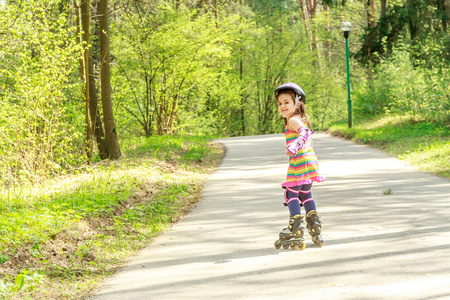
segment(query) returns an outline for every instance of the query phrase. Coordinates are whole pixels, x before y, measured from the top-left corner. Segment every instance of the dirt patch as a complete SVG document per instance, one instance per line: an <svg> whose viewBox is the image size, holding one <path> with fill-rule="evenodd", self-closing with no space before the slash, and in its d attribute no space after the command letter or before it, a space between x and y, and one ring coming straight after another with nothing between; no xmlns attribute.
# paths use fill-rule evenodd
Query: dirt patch
<svg viewBox="0 0 450 300"><path fill-rule="evenodd" d="M333 131L329 130L326 130L325 133L334 137L344 138L344 136L341 131L337 130Z"/></svg>

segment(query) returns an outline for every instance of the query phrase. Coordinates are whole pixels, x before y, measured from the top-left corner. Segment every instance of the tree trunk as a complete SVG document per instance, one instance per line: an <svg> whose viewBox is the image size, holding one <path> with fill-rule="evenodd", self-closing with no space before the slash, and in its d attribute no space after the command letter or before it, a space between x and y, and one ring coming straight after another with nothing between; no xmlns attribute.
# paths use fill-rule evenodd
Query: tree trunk
<svg viewBox="0 0 450 300"><path fill-rule="evenodd" d="M375 17L375 0L370 0L370 9L369 24L371 27L375 27L376 26Z"/></svg>
<svg viewBox="0 0 450 300"><path fill-rule="evenodd" d="M89 58L89 80L90 106L89 108L92 126L94 133L94 137L96 141L99 152L101 160L106 159L109 157L105 139L105 135L103 129L100 113L98 106L98 92L95 79L94 72L92 53L92 47L90 51L91 54Z"/></svg>
<svg viewBox="0 0 450 300"><path fill-rule="evenodd" d="M330 33L330 14L328 5L325 5L324 3L323 7L324 11L326 14L327 23L326 24L325 29L327 36L326 43L325 41L326 58L329 65L331 64L331 47L330 38L328 37Z"/></svg>
<svg viewBox="0 0 450 300"><path fill-rule="evenodd" d="M106 159L109 157L107 149L103 127L99 109L98 106L99 99L98 98L98 90L96 82L96 77L94 65L96 64L98 65L98 54L100 51L99 46L99 42L91 40L91 44L89 56L89 76L90 110L90 114L93 131L99 153L101 160ZM93 25L93 36L99 36L100 34L98 20L98 16L91 19L91 28ZM94 7L97 7L97 13L98 11L98 0L94 0ZM97 58L94 60L94 54Z"/></svg>
<svg viewBox="0 0 450 300"><path fill-rule="evenodd" d="M380 13L382 19L386 14L387 2L387 0L381 0L381 6Z"/></svg>
<svg viewBox="0 0 450 300"><path fill-rule="evenodd" d="M219 28L218 17L218 0L215 0L214 5L214 12L215 18L216 28Z"/></svg>
<svg viewBox="0 0 450 300"><path fill-rule="evenodd" d="M449 19L450 21L450 0L439 0L438 2L438 6L439 14L442 15L441 20L442 26L442 30L445 34L447 31L447 27L448 29L447 23Z"/></svg>
<svg viewBox="0 0 450 300"><path fill-rule="evenodd" d="M111 96L112 92L110 80L110 66L109 47L110 43L109 34L109 23L108 0L99 0L99 10L100 16L99 20L100 30L100 44L101 70L100 74L101 80L101 94L103 111L103 115L107 150L110 158L113 159L119 159L121 155L113 113L112 100Z"/></svg>
<svg viewBox="0 0 450 300"><path fill-rule="evenodd" d="M313 0L312 3L310 16L311 15L313 18L316 14L317 10L318 0Z"/></svg>
<svg viewBox="0 0 450 300"><path fill-rule="evenodd" d="M427 1L428 5L425 9L425 13L427 17L427 22L428 26L427 31L429 33L431 33L435 31L433 21L434 18L433 13L434 15L433 9L436 8L437 8L434 0L429 0Z"/></svg>
<svg viewBox="0 0 450 300"><path fill-rule="evenodd" d="M310 6L311 6L309 0L299 0L302 8L303 16L305 22L307 34L309 41L309 51L312 52L313 50L313 38L312 27L311 23Z"/></svg>
<svg viewBox="0 0 450 300"><path fill-rule="evenodd" d="M317 60L317 64L319 72L320 73L322 73L321 57L320 52L320 48L318 43L317 30L318 25L317 24L316 14L317 12L318 0L306 0L306 6L308 9L308 15L310 27L310 32L311 36L310 39L311 43L310 48L311 52L314 49L316 52Z"/></svg>
<svg viewBox="0 0 450 300"><path fill-rule="evenodd" d="M85 111L86 133L87 133L85 145L86 153L88 162L90 162L92 158L92 129L90 115L90 103L89 80L89 48L88 48L90 41L90 0L82 0L80 6L80 21L82 34L81 36L81 40L83 43L84 50L82 62L82 76L84 83L84 89Z"/></svg>
<svg viewBox="0 0 450 300"><path fill-rule="evenodd" d="M306 21L306 10L305 5L303 1L304 0L299 0L300 6L301 6L302 16L303 20Z"/></svg>

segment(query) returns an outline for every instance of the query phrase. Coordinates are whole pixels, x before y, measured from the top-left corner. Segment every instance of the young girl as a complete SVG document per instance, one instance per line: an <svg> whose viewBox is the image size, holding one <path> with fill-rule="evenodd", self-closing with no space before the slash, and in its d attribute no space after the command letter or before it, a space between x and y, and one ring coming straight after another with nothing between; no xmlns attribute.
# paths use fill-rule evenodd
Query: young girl
<svg viewBox="0 0 450 300"><path fill-rule="evenodd" d="M287 153L290 157L286 181L282 185L285 190L285 200L290 212L289 226L281 231L279 235L279 240L275 241L275 246L278 250L282 245L285 250L290 246L293 249L299 248L304 250L305 244L303 237L304 231L303 221L304 217L301 213L301 205L305 210L307 228L311 236L314 243L319 246L322 246L324 242L321 235L321 222L317 213L315 203L311 193L312 182L321 182L326 179L318 173L318 160L313 148L311 135L313 132L310 128L309 118L306 113L305 104L305 94L299 85L293 83L287 83L282 85L275 90L279 113L285 118L285 135L287 147Z"/></svg>

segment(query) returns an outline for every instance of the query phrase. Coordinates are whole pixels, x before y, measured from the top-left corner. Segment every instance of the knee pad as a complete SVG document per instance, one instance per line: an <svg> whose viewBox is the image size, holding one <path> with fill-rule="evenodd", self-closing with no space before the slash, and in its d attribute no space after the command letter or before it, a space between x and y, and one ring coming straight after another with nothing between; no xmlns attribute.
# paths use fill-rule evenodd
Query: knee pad
<svg viewBox="0 0 450 300"><path fill-rule="evenodd" d="M303 205L306 203L314 200L312 196L311 187L313 185L309 184L301 187L301 188L299 191L299 198L302 205Z"/></svg>
<svg viewBox="0 0 450 300"><path fill-rule="evenodd" d="M293 201L299 201L299 193L298 188L300 187L286 187L285 189L284 198L285 196L285 201L284 205L289 207L289 203Z"/></svg>

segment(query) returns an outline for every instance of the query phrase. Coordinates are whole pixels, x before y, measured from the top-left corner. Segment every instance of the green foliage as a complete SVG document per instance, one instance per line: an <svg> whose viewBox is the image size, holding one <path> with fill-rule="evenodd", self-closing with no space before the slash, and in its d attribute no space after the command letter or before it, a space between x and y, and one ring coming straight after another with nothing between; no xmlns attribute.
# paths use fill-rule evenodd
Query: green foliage
<svg viewBox="0 0 450 300"><path fill-rule="evenodd" d="M196 11L190 11L185 8L176 9L169 4L161 4L157 9L157 14L145 12L145 16L135 14L131 11L126 14L126 22L117 23L113 28L120 38L115 43L113 50L118 60L118 64L114 74L114 83L116 95L121 104L120 117L130 123L130 116L141 125L145 135L158 134L172 132L174 128L182 128L185 121L182 117L183 112L200 110L205 100L201 98L207 93L211 81L217 84L219 77L226 77L229 66L227 61L230 55L230 44L234 42L235 27L228 25L234 21L234 17L221 19L219 29L215 25L215 21L211 14L200 14Z"/></svg>
<svg viewBox="0 0 450 300"><path fill-rule="evenodd" d="M20 271L18 275L14 278L6 277L6 280L0 278L0 297L7 297L16 294L20 292L32 290L43 283L45 276L36 272L32 272L26 269L21 271Z"/></svg>
<svg viewBox="0 0 450 300"><path fill-rule="evenodd" d="M418 59L426 61L432 61L436 58L449 60L449 52L445 51L434 56L428 55L427 51L422 51L420 48L424 46L428 49L427 45L430 40L432 45L436 43L444 45L444 49L448 49L449 43L448 28L448 6L442 2L432 2L421 0L404 0L400 1L392 1L386 2L388 8L383 15L379 15L374 25L367 24L363 30L365 31L360 37L362 45L356 55L359 61L367 65L375 64L376 65L383 59L389 58L393 54L393 50L400 44L405 43L411 47L411 55L414 59Z"/></svg>
<svg viewBox="0 0 450 300"><path fill-rule="evenodd" d="M144 155L149 158L161 160L168 162L172 162L176 161L183 164L194 164L200 162L209 157L210 153L210 146L204 142L213 138L213 136L203 135L165 135L163 136L137 137L128 141L123 145L125 149L129 149L131 156L140 156Z"/></svg>
<svg viewBox="0 0 450 300"><path fill-rule="evenodd" d="M392 189L390 188L388 189L383 191L383 195L392 195L393 193Z"/></svg>
<svg viewBox="0 0 450 300"><path fill-rule="evenodd" d="M8 255L1 254L0 257L0 264L3 264L10 259Z"/></svg>
<svg viewBox="0 0 450 300"><path fill-rule="evenodd" d="M236 75L231 72L224 72L214 80L204 82L196 87L192 94L197 96L200 101L193 101L188 105L184 111L180 112L180 121L174 129L181 132L188 132L194 134L204 134L208 135L219 134L224 135L235 134L242 131L240 117L238 113L241 109L241 84Z"/></svg>
<svg viewBox="0 0 450 300"><path fill-rule="evenodd" d="M243 101L245 113L245 134L255 134L281 132L284 123L278 115L273 94L274 89L283 83L291 81L299 84L306 93L307 103L306 107L314 128L320 129L325 127L332 122L342 118L346 105L345 58L345 49L342 45L343 40L341 32L337 30L341 19L338 15L332 12L318 11L315 17L305 22L298 2L262 2L255 6L255 18L248 20L254 22L255 26L243 31L242 36L243 61L244 71L242 84L243 88ZM350 12L344 13L357 21L358 17ZM352 3L356 10L362 8L361 3Z"/></svg>
<svg viewBox="0 0 450 300"><path fill-rule="evenodd" d="M402 49L396 49L391 58L380 63L380 66L376 68L373 79L366 82L364 86L357 87L355 95L356 105L356 110L360 115L367 114L374 115L382 113L388 113L411 115L417 120L429 122L437 122L441 124L449 124L450 120L450 78L449 74L450 68L443 63L432 67L414 67L411 63L410 56L408 52Z"/></svg>
<svg viewBox="0 0 450 300"><path fill-rule="evenodd" d="M441 7L434 9L423 1L414 6L412 1L389 3L386 17L377 16L377 26L367 31L376 33L374 38L360 40L366 30L365 6L362 2L335 3L327 10L319 5L311 18L304 15L298 1L259 1L246 6L233 1L221 3L216 11L203 3L158 1L154 2L130 2L111 17L111 40L113 100L119 137L133 140L136 136L172 133L239 135L280 132L283 123L276 110L273 91L278 85L290 81L300 84L307 94L307 107L314 129L326 128L331 122L346 118L345 47L339 24L344 18L354 24L350 39L350 50L352 54L365 46L378 47L379 51L365 51L368 60L380 64L363 66L351 61L352 96L356 114L365 115L399 113L413 116L415 120L449 124L449 99L448 34L443 30L447 21ZM82 49L76 40L74 12L65 0L34 1L9 1L0 9L0 106L0 174L3 186L37 181L49 176L67 173L82 166L84 158L85 117L77 70ZM394 12L402 12L387 23L383 23ZM99 38L93 27L92 40ZM100 60L94 52L95 67Z"/></svg>
<svg viewBox="0 0 450 300"><path fill-rule="evenodd" d="M66 26L66 17L63 13L56 17L47 8L53 1L27 1L16 7L12 4L5 6L0 22L0 26L7 29L0 37L0 44L8 43L8 47L1 47L0 54L0 104L2 108L0 115L0 133L2 142L0 144L0 176L5 183L11 184L30 180L34 181L41 176L57 173L80 163L79 149L76 148L80 137L77 120L79 116L70 115L74 104L69 95L77 85L68 82L69 76L76 66L80 48L69 38L74 35L74 28ZM13 12L17 15L13 21L6 17Z"/></svg>

